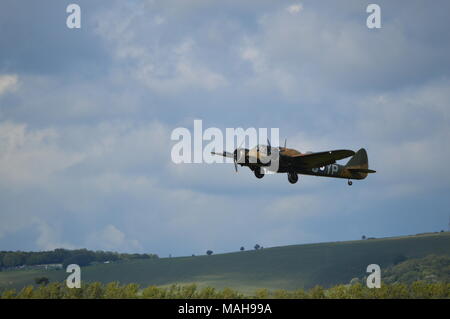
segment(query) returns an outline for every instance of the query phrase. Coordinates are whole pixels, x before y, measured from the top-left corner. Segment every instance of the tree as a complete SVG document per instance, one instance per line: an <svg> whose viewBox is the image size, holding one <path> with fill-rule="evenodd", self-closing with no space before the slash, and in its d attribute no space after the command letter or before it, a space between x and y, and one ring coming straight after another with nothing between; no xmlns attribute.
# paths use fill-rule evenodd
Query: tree
<svg viewBox="0 0 450 319"><path fill-rule="evenodd" d="M260 249L260 245L258 244L257 243L254 247L255 251L256 250Z"/></svg>
<svg viewBox="0 0 450 319"><path fill-rule="evenodd" d="M350 286L351 284L351 286L356 284L360 282L359 278L358 277L354 277L353 280L352 278L349 284Z"/></svg>
<svg viewBox="0 0 450 319"><path fill-rule="evenodd" d="M94 258L92 255L85 253L80 253L77 255L75 255L64 260L63 263L63 267L66 268L67 268L68 265L72 264L76 264L81 267L89 265L93 260L94 262Z"/></svg>
<svg viewBox="0 0 450 319"><path fill-rule="evenodd" d="M158 258L157 254L119 254L115 252L99 251L90 251L86 249L68 250L60 248L51 251L29 252L15 251L17 252L8 251L0 251L0 269L20 266L25 265L35 265L58 264L63 263L71 258L82 259L82 262L89 259L89 263L94 261L99 262L123 260L136 259L145 259ZM72 262L78 264L78 262Z"/></svg>
<svg viewBox="0 0 450 319"><path fill-rule="evenodd" d="M393 264L396 265L403 262L407 260L407 257L402 254L400 254L396 255L393 259Z"/></svg>
<svg viewBox="0 0 450 319"><path fill-rule="evenodd" d="M240 251L244 251L245 249L242 245L240 248Z"/></svg>
<svg viewBox="0 0 450 319"><path fill-rule="evenodd" d="M3 262L2 262L4 267L12 267L19 266L23 264L23 259L21 253L17 252L10 252L12 253L7 253L3 258Z"/></svg>
<svg viewBox="0 0 450 319"><path fill-rule="evenodd" d="M48 285L49 281L50 280L46 277L37 277L36 279L35 277L35 282L37 285L41 285L42 284L44 286Z"/></svg>
<svg viewBox="0 0 450 319"><path fill-rule="evenodd" d="M213 253L213 251L211 250L207 250L206 254L207 252L207 255L212 255Z"/></svg>

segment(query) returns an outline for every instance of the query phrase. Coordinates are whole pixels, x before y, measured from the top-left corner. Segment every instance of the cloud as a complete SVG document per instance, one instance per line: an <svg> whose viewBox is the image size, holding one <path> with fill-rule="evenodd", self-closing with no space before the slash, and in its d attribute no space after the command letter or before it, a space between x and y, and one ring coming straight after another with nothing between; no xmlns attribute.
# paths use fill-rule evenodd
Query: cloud
<svg viewBox="0 0 450 319"><path fill-rule="evenodd" d="M298 96L296 90L298 86L297 79L291 73L287 72L281 68L276 67L269 63L261 50L254 46L250 45L247 45L241 48L241 58L245 61L247 61L251 64L254 75L246 81L247 87L254 89L262 89L273 90L273 88L277 88L286 98L290 98Z"/></svg>
<svg viewBox="0 0 450 319"><path fill-rule="evenodd" d="M242 194L238 197L228 195L229 190L235 189L239 180L233 178L232 167L192 166L178 166L179 175L173 166L164 164L169 160L168 130L163 125L156 123L141 126L121 122L117 123L103 123L94 127L67 127L55 129L28 130L24 124L4 123L0 126L7 142L2 143L7 151L8 165L2 165L4 178L1 216L6 228L0 227L0 232L4 237L31 229L37 229L36 246L40 249L52 249L58 247L80 247L124 251L149 251L165 254L169 251L174 254L190 251L201 254L205 247L214 247L215 251L226 251L232 243L237 247L243 241L257 241L255 233L250 233L231 242L223 239L232 229L244 233L253 218L264 218L254 225L257 233L263 234L267 223L277 219L273 209L266 215L252 208L257 191L248 197ZM281 238L283 223L279 223L261 239L272 244L283 242L294 230L286 231ZM290 216L292 221L306 217L314 205L310 198L300 214ZM252 175L242 170L240 177L253 183L257 189L271 189L270 183L257 186ZM205 191L215 187L206 181L219 170L225 172L216 176L216 192ZM18 170L25 173L26 179L19 175ZM156 244L164 240L164 248ZM64 231L69 227L74 230L70 232ZM269 205L268 197L263 205ZM25 205L16 205L19 201Z"/></svg>
<svg viewBox="0 0 450 319"><path fill-rule="evenodd" d="M150 177L145 176L140 170L145 169L149 172L158 170L159 166L154 166L170 153L163 150L165 129L157 123L139 128L125 123L114 123L100 124L95 127L74 127L35 129L28 129L24 123L2 122L0 126L0 182L2 209L0 213L0 238L14 233L37 228L38 232L36 244L40 249L62 245L69 247L83 247L86 243L81 239L87 236L86 232L94 226L90 223L97 218L108 219L108 211L114 204L100 205L97 201L101 198L107 202L119 195L134 197L139 201L148 200L148 194L158 189L156 182ZM73 237L67 241L67 234L62 229L78 223L78 230L82 237ZM131 242L127 242L115 249L131 249Z"/></svg>
<svg viewBox="0 0 450 319"><path fill-rule="evenodd" d="M227 81L224 75L214 70L200 59L196 57L198 51L205 48L199 48L194 38L189 35L182 36L177 39L166 41L159 36L152 43L139 35L151 33L155 27L152 21L147 19L142 12L151 12L147 6L130 6L126 5L123 11L116 8L105 13L98 18L100 22L95 32L104 39L116 57L120 62L129 64L130 68L126 74L134 74L136 79L152 90L158 93L167 94L192 89L198 89L213 90L227 85ZM164 28L164 21L159 14L155 16L155 22L160 28Z"/></svg>
<svg viewBox="0 0 450 319"><path fill-rule="evenodd" d="M36 241L37 247L41 250L52 250L63 247L67 249L72 249L77 248L69 243L60 241L61 233L62 229L54 228L50 226L44 221L40 220L36 218L33 222L33 227L37 227L36 228L38 232L38 236Z"/></svg>
<svg viewBox="0 0 450 319"><path fill-rule="evenodd" d="M17 88L18 82L18 76L16 75L0 75L0 96L7 92L12 91L13 91Z"/></svg>
<svg viewBox="0 0 450 319"><path fill-rule="evenodd" d="M449 177L448 173L439 169L443 163L443 159L450 157L450 152L448 148L442 147L444 141L450 139L450 114L448 106L450 95L448 80L437 80L418 87L414 86L400 91L389 93L373 95L360 102L360 110L357 123L357 129L363 136L365 140L371 143L373 150L371 158L377 163L384 179L394 180L396 179L415 183L428 188L447 186Z"/></svg>
<svg viewBox="0 0 450 319"><path fill-rule="evenodd" d="M246 33L241 46L246 54L241 57L253 64L253 74L249 74L249 80L256 78L262 90L272 86L276 87L288 98L303 102L317 102L339 93L337 90L356 91L387 90L405 87L429 80L435 76L445 76L448 72L447 64L444 59L444 52L450 53L450 48L439 41L431 43L422 37L412 41L410 37L418 32L402 15L393 23L386 23L380 32L371 32L362 21L365 13L357 14L356 2L348 5L344 11L335 4L321 4L303 11L301 15L293 15L287 10L274 10L263 15L258 21L258 27L256 31ZM380 4L386 11L399 9L391 8L389 4ZM435 28L439 22L430 21L430 28ZM350 19L344 14L352 12ZM410 12L412 16L417 16L417 12ZM279 85L284 81L290 85ZM360 6L360 10L364 11L364 7Z"/></svg>
<svg viewBox="0 0 450 319"><path fill-rule="evenodd" d="M289 13L294 15L300 13L301 10L303 10L303 6L299 3L300 4L295 4L288 7L287 6L287 10Z"/></svg>
<svg viewBox="0 0 450 319"><path fill-rule="evenodd" d="M17 186L45 184L53 174L63 170L81 161L83 157L81 154L70 151L65 151L56 146L56 141L58 138L58 133L53 129L49 128L31 131L27 130L26 124L20 124L9 122L2 122L0 125L0 176L1 184L5 187L17 187Z"/></svg>
<svg viewBox="0 0 450 319"><path fill-rule="evenodd" d="M298 221L305 217L311 216L317 214L323 210L322 204L320 198L315 195L307 194L301 195L293 195L285 196L270 203L266 208L266 212L267 216L275 221L273 222L279 222L281 219L285 221L289 220Z"/></svg>
<svg viewBox="0 0 450 319"><path fill-rule="evenodd" d="M116 226L109 224L99 231L91 235L87 241L90 247L95 247L95 249L111 250L116 251L133 251L137 252L142 251L142 247L138 241L134 239L128 239L125 234L116 227Z"/></svg>

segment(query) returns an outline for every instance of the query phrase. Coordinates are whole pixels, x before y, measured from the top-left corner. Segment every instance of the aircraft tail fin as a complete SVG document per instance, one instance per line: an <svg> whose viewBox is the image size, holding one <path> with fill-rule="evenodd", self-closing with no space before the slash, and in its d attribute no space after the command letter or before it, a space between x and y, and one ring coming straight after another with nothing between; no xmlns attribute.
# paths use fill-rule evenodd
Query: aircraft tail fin
<svg viewBox="0 0 450 319"><path fill-rule="evenodd" d="M348 162L345 166L345 169L353 175L357 176L359 178L357 179L362 179L366 178L369 173L375 173L376 171L369 169L367 151L363 148L362 148L356 152Z"/></svg>
<svg viewBox="0 0 450 319"><path fill-rule="evenodd" d="M368 168L368 158L366 150L362 148L356 152L348 162L345 166L348 169L360 169L367 170Z"/></svg>

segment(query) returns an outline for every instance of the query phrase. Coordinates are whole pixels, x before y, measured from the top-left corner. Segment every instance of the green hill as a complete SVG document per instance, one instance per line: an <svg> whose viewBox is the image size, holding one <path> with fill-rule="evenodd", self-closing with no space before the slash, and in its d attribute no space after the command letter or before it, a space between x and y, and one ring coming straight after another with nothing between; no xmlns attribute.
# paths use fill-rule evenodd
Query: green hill
<svg viewBox="0 0 450 319"><path fill-rule="evenodd" d="M410 236L342 242L285 246L264 249L256 251L247 251L206 256L168 258L126 261L82 267L82 280L88 282L99 281L104 283L115 281L122 283L137 283L143 286L155 285L162 286L177 283L196 283L200 286L210 286L218 288L231 287L247 294L259 288L282 289L310 288L316 285L321 285L325 287L348 282L355 277L363 278L368 264L379 264L382 270L404 260L412 258L421 258L431 254L442 255L450 255L450 232ZM0 272L0 289L11 288L18 289L34 283L36 277L47 277L52 281L63 281L68 275L62 270L18 270Z"/></svg>

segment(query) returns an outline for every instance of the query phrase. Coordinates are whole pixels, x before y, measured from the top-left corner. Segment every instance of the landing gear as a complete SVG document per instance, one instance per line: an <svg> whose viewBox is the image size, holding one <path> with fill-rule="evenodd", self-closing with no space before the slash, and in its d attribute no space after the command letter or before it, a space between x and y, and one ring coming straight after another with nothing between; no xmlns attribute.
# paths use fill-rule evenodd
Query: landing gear
<svg viewBox="0 0 450 319"><path fill-rule="evenodd" d="M352 181L350 180L348 180L348 185L351 186L352 185Z"/></svg>
<svg viewBox="0 0 450 319"><path fill-rule="evenodd" d="M263 178L264 177L264 173L262 172L260 168L256 168L254 171L254 175L259 179Z"/></svg>
<svg viewBox="0 0 450 319"><path fill-rule="evenodd" d="M291 184L295 184L298 180L298 174L294 172L289 172L288 175L288 179Z"/></svg>

